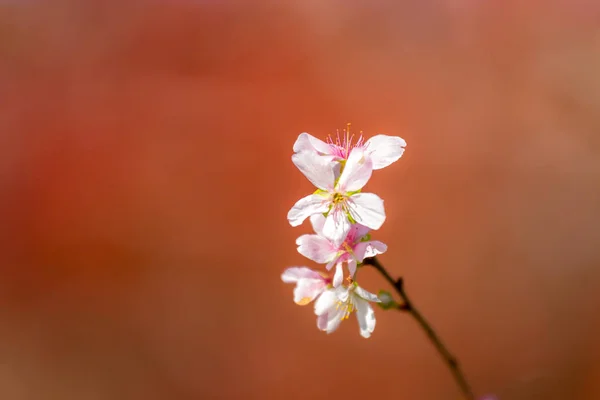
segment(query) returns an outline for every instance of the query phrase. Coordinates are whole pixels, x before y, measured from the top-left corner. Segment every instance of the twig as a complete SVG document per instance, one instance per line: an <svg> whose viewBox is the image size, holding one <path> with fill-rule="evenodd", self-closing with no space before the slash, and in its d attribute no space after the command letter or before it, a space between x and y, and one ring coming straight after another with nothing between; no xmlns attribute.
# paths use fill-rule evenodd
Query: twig
<svg viewBox="0 0 600 400"><path fill-rule="evenodd" d="M403 302L397 309L409 313L417 322L422 328L441 356L447 365L460 388L466 400L474 400L475 397L460 367L456 358L452 355L433 329L414 305L404 290L403 278L395 280L391 276L376 257L364 259L363 265L370 265L380 272L383 276L395 289L401 298Z"/></svg>

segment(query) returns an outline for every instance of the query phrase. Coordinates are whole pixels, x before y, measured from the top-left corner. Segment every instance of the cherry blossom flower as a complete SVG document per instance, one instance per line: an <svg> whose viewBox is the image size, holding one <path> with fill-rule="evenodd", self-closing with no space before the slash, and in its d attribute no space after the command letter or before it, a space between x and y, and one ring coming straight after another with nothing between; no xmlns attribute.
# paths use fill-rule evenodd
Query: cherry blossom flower
<svg viewBox="0 0 600 400"><path fill-rule="evenodd" d="M364 152L360 148L352 149L338 179L337 177L340 165L334 161L332 156L320 156L316 152L304 151L294 154L291 159L304 175L319 189L314 193L299 200L288 213L288 220L291 226L299 226L307 218L316 214L326 214L326 219L322 229L323 235L331 240L337 247L343 242L353 223L358 223L371 229L376 230L380 228L386 217L382 199L371 193L360 193L372 174L372 161L364 156Z"/></svg>
<svg viewBox="0 0 600 400"><path fill-rule="evenodd" d="M319 329L328 333L334 332L343 320L347 319L352 312L356 311L361 336L368 339L375 328L376 322L374 312L369 302L380 302L377 296L361 288L357 283L353 282L347 287L342 286L328 289L319 297L315 303L315 313L317 316L317 325Z"/></svg>
<svg viewBox="0 0 600 400"><path fill-rule="evenodd" d="M283 272L281 279L286 283L296 283L296 286L294 290L294 302L300 305L305 305L311 302L327 289L331 282L331 279L325 274L313 270L306 267L290 267Z"/></svg>
<svg viewBox="0 0 600 400"><path fill-rule="evenodd" d="M401 158L404 152L406 145L406 141L398 136L390 136L381 134L373 136L365 142L361 134L355 143L352 143L354 135L350 135L350 123L340 139L339 132L335 142L329 135L327 143L305 132L300 134L294 144L293 149L295 153L303 151L311 151L320 155L331 156L337 161L347 160L352 150L358 148L363 150L366 157L371 158L373 165L373 170L377 170L386 167Z"/></svg>
<svg viewBox="0 0 600 400"><path fill-rule="evenodd" d="M343 279L342 263L346 262L350 273L350 277L354 278L356 272L357 264L362 262L364 258L371 257L384 253L387 249L386 245L380 241L370 240L369 228L359 224L352 225L343 243L337 246L323 234L323 229L326 219L322 214L315 214L309 218L316 234L306 234L299 237L296 241L299 253L313 261L323 264L327 264L325 269L330 270L336 264L336 270L333 280L333 287L339 286Z"/></svg>

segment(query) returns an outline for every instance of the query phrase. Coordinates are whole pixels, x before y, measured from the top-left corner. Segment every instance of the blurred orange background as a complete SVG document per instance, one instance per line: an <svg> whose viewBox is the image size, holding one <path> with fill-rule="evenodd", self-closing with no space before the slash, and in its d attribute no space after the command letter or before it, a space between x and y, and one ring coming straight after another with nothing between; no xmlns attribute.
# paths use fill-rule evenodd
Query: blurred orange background
<svg viewBox="0 0 600 400"><path fill-rule="evenodd" d="M354 316L330 336L317 330L312 307L292 303L292 286L281 283L280 274L289 265L314 265L296 253L294 240L311 227L290 228L285 215L296 200L314 190L290 161L294 139L303 130L322 138L351 122L368 137L378 133L403 136L409 144L402 160L374 174L366 189L384 197L388 219L374 237L390 246L381 260L395 276L404 276L408 292L459 359L477 394L495 394L501 399L600 399L600 227L600 4L589 1L371 1L234 2L222 1L137 2L14 2L0 6L0 268L0 399L328 399L333 398L456 399L460 396L448 371L414 321L402 314L376 310L377 328L369 340L360 337ZM388 287L374 271L361 271L361 285L372 291Z"/></svg>

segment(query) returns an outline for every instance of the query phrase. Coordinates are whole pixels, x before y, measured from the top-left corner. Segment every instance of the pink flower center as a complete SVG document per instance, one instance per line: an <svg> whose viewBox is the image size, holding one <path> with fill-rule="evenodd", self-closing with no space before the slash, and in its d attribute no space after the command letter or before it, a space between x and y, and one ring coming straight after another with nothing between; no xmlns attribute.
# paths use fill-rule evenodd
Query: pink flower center
<svg viewBox="0 0 600 400"><path fill-rule="evenodd" d="M325 286L332 284L333 280L331 276L323 272L319 272L320 277L321 276Z"/></svg>
<svg viewBox="0 0 600 400"><path fill-rule="evenodd" d="M331 135L327 138L327 142L332 150L332 154L336 157L343 159L347 159L350 153L353 148L362 147L364 144L364 140L361 131L356 143L353 144L354 135L350 133L350 128L351 124L347 123L347 128L343 130L341 137L338 129L337 135L335 141L332 139Z"/></svg>

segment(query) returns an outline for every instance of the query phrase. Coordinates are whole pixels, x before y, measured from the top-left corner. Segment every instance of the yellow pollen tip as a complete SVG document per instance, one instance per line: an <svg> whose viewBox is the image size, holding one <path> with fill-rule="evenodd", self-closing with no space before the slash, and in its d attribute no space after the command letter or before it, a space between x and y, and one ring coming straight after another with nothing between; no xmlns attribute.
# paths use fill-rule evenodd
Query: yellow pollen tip
<svg viewBox="0 0 600 400"><path fill-rule="evenodd" d="M342 202L344 199L344 195L340 193L335 193L333 196L333 203L336 204Z"/></svg>
<svg viewBox="0 0 600 400"><path fill-rule="evenodd" d="M301 299L295 304L302 305L306 305L308 304L313 300L309 297L305 297Z"/></svg>

